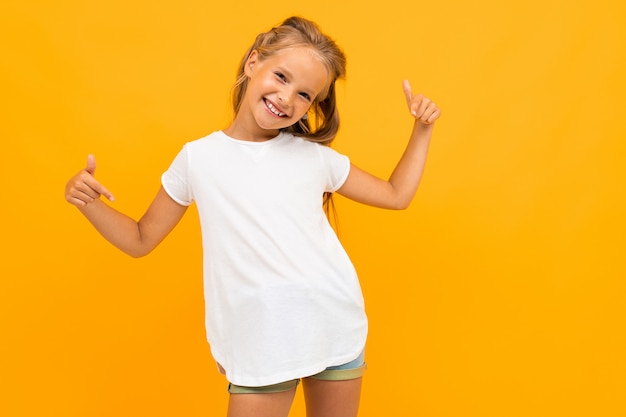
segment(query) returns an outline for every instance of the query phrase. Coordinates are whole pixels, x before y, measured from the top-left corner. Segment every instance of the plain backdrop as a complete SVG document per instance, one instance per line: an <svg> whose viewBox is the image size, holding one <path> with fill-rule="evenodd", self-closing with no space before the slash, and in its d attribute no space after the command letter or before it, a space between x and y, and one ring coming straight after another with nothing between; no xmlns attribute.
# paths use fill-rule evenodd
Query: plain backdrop
<svg viewBox="0 0 626 417"><path fill-rule="evenodd" d="M320 0L316 2L91 0L5 0L0 8L0 107L2 240L0 270L0 415L9 417L208 416L226 415L226 381L217 372L204 336L200 241L197 215L193 207L168 239L147 258L131 259L104 241L78 212L63 200L65 181L85 165L89 152L97 156L97 177L115 194L115 207L138 219L157 191L161 175L183 144L226 126L232 116L229 93L240 58L256 36L294 13L314 20L344 48L348 58L348 77L338 85L342 127L333 147L351 157L353 163L383 177L389 176L406 143L412 125L401 87L405 78L442 108L421 187L410 209L400 212L382 211L337 198L340 236L360 274L371 324L360 416L489 417L626 416L626 343L625 182L626 8L623 1L530 0L521 2L443 0L435 2L387 1L383 3ZM291 416L304 416L303 400L299 393Z"/></svg>

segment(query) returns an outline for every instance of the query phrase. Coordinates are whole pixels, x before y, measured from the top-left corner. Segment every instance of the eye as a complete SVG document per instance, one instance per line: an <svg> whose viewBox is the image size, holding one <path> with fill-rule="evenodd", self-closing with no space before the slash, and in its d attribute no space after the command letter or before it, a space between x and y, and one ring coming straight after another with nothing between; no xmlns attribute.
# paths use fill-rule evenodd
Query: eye
<svg viewBox="0 0 626 417"><path fill-rule="evenodd" d="M300 96L304 98L305 100L310 101L311 101L311 98L309 94L304 92L300 93Z"/></svg>
<svg viewBox="0 0 626 417"><path fill-rule="evenodd" d="M286 82L286 80L287 80L285 75L280 72L276 72L274 73L277 78L284 82Z"/></svg>

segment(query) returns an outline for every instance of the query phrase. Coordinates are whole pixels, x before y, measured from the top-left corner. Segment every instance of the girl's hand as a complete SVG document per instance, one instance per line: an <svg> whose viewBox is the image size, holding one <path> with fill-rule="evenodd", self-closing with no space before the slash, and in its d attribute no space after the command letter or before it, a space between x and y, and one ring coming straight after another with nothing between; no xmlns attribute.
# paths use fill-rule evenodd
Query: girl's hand
<svg viewBox="0 0 626 417"><path fill-rule="evenodd" d="M441 113L440 109L428 98L420 94L413 96L411 87L408 80L403 80L403 87L406 97L408 106L411 113L417 121L425 125L429 125L435 122L440 117Z"/></svg>
<svg viewBox="0 0 626 417"><path fill-rule="evenodd" d="M65 197L68 202L78 207L83 207L96 200L103 194L108 200L113 201L114 199L113 195L94 178L96 166L95 156L89 154L86 168L82 170L69 180L66 186L65 193Z"/></svg>

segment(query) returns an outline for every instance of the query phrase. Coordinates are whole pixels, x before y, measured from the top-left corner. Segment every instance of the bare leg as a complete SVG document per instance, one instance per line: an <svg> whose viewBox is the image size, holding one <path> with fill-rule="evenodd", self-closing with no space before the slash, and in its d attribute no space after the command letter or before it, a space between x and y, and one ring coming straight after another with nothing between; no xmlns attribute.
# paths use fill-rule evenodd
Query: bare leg
<svg viewBox="0 0 626 417"><path fill-rule="evenodd" d="M287 391L275 393L243 394L231 394L229 400L227 417L287 417L292 404L296 389Z"/></svg>
<svg viewBox="0 0 626 417"><path fill-rule="evenodd" d="M304 378L303 385L306 405L307 417L357 417L361 390L362 378L342 381L335 381L321 380L313 378Z"/></svg>

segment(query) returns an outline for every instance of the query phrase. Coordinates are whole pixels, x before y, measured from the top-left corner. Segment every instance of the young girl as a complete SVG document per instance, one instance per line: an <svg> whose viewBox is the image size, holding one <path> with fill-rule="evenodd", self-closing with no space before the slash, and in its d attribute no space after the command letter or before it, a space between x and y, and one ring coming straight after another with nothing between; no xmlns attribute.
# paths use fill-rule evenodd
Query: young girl
<svg viewBox="0 0 626 417"><path fill-rule="evenodd" d="M361 291L354 268L330 225L324 211L324 195L335 192L361 203L392 209L405 209L415 194L422 175L433 126L441 111L423 95L413 95L407 81L403 89L415 123L406 150L387 182L351 165L348 158L326 146L334 139L340 123L335 103L335 81L345 75L345 58L341 50L310 21L295 17L260 35L242 59L233 95L235 118L227 128L185 145L162 177L162 186L143 217L138 222L106 205L99 196L114 200L110 192L94 178L96 160L89 155L86 168L73 177L66 186L66 200L77 207L108 241L133 257L144 256L154 249L176 225L192 202L196 202L202 227L207 335L215 361L229 382L228 416L287 416L298 384L302 380L308 417L357 416L363 371L367 324Z"/></svg>

